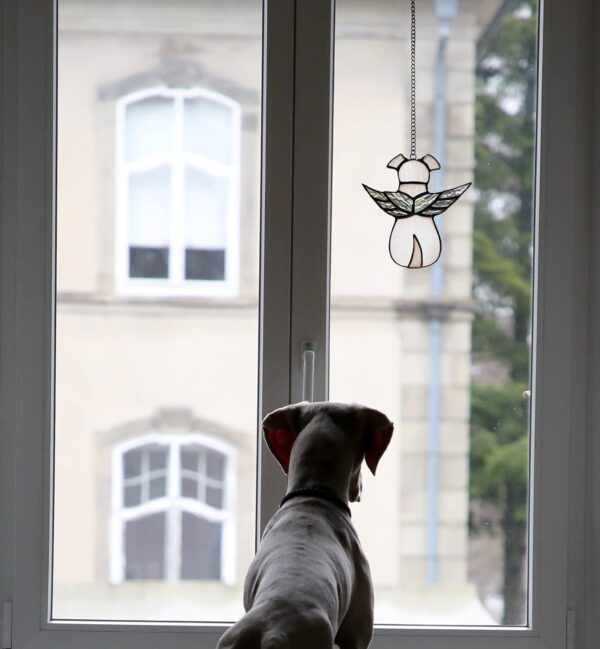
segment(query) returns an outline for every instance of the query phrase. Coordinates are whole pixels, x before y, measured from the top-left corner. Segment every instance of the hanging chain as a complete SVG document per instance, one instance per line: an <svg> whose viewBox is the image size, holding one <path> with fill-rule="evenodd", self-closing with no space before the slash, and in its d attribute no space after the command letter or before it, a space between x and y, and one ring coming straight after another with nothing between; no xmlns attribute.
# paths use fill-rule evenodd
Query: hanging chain
<svg viewBox="0 0 600 649"><path fill-rule="evenodd" d="M411 56L410 73L411 77L410 84L410 108L411 112L410 125L410 159L416 159L416 21L415 0L411 0Z"/></svg>

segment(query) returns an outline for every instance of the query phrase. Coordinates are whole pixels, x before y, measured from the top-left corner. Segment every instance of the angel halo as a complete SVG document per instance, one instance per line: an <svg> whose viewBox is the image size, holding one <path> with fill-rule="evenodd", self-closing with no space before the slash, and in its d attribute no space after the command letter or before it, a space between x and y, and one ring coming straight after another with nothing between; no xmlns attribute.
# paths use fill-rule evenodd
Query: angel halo
<svg viewBox="0 0 600 649"><path fill-rule="evenodd" d="M440 165L434 156L428 154L419 159L413 158L408 159L402 154L398 154L388 163L387 167L398 171L399 185L397 192L379 191L363 184L366 191L382 210L394 217L395 221L390 234L389 245L390 256L396 264L409 268L420 268L432 265L438 260L441 254L441 240L434 218L450 207L468 188L471 183L467 183L451 189L432 193L427 190L431 171L439 169Z"/></svg>

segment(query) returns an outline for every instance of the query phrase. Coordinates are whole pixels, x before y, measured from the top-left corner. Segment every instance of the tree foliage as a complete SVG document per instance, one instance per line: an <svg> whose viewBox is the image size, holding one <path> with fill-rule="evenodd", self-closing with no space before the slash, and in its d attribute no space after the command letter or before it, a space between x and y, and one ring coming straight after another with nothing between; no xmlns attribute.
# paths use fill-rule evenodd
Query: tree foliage
<svg viewBox="0 0 600 649"><path fill-rule="evenodd" d="M473 324L473 353L475 362L484 360L503 369L508 379L491 383L473 382L471 405L471 497L494 505L501 515L505 549L504 586L505 614L503 623L516 624L521 622L525 600L522 585L523 554L525 549L528 479L528 405L522 394L529 385L529 350L531 290L537 32L537 2L533 0L506 0L493 26L479 45L477 74L476 125L476 163L475 184L478 190L474 226L474 295L479 308Z"/></svg>

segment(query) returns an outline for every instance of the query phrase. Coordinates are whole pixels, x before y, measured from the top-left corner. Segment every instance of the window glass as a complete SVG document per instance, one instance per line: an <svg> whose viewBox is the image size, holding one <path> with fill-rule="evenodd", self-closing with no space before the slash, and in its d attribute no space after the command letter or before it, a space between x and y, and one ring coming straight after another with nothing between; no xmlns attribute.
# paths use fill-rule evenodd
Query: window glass
<svg viewBox="0 0 600 649"><path fill-rule="evenodd" d="M174 147L174 104L172 99L164 97L151 97L146 99L142 99L131 104L126 110L125 139L126 158L128 162L135 162L153 155L165 154L171 152Z"/></svg>
<svg viewBox="0 0 600 649"><path fill-rule="evenodd" d="M152 0L101 2L94 0L58 0L56 348L51 616L53 620L230 621L241 615L243 578L254 553L257 409L262 27L262 3L258 0L241 3L208 2L164 4Z"/></svg>
<svg viewBox="0 0 600 649"><path fill-rule="evenodd" d="M171 173L169 168L164 166L145 172L131 174L129 181L129 239L131 246L136 248L165 249L169 247L170 231L170 225ZM130 273L134 274L134 269L130 269Z"/></svg>
<svg viewBox="0 0 600 649"><path fill-rule="evenodd" d="M375 587L376 621L383 624L468 625L524 625L530 622L528 561L529 427L528 403L531 327L530 317L534 211L533 206L537 29L537 1L417 3L416 97L417 157L433 154L442 167L431 171L428 192L439 192L470 182L474 185L435 222L442 239L442 257L431 267L406 269L392 263L388 249L391 230L409 223L380 211L362 185L394 193L405 179L386 164L399 154L410 155L410 0L373 2L338 0L336 10L332 225L330 397L335 400L363 402L383 410L396 424L396 432L374 478L365 471L362 502L353 507L353 515L370 563ZM431 227L431 217L412 216L416 228Z"/></svg>
<svg viewBox="0 0 600 649"><path fill-rule="evenodd" d="M124 541L126 570L125 575L126 580L163 580L166 574L165 567L166 513L158 513L125 522L125 537Z"/></svg>
<svg viewBox="0 0 600 649"><path fill-rule="evenodd" d="M223 454L206 448L188 446L181 449L181 491L183 496L196 499L213 507L222 508L225 485L225 465L226 459Z"/></svg>
<svg viewBox="0 0 600 649"><path fill-rule="evenodd" d="M184 512L182 523L182 555L181 578L185 580L214 580L220 578L221 570L221 545L222 524L205 520Z"/></svg>
<svg viewBox="0 0 600 649"><path fill-rule="evenodd" d="M232 158L231 152L233 141L232 134L233 130L232 109L224 104L199 97L186 100L184 110L184 147L186 152L202 156L214 162L225 164L232 164Z"/></svg>
<svg viewBox="0 0 600 649"><path fill-rule="evenodd" d="M167 458L168 450L158 447L141 447L124 453L123 461L124 506L135 506L166 495Z"/></svg>
<svg viewBox="0 0 600 649"><path fill-rule="evenodd" d="M225 247L226 243L228 202L230 180L226 177L216 176L194 168L188 165L185 178L186 188L186 246L191 249L220 249Z"/></svg>

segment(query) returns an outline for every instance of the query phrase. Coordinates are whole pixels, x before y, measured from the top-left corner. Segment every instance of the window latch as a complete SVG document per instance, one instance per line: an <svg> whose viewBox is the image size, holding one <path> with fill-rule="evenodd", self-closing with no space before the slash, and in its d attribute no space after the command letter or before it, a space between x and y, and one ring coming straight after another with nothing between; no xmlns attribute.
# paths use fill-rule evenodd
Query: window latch
<svg viewBox="0 0 600 649"><path fill-rule="evenodd" d="M568 609L567 612L566 639L566 649L576 649L576 611L573 609Z"/></svg>
<svg viewBox="0 0 600 649"><path fill-rule="evenodd" d="M314 398L315 359L315 344L311 342L305 342L302 346L303 379L302 388L302 400L312 402Z"/></svg>
<svg viewBox="0 0 600 649"><path fill-rule="evenodd" d="M3 604L2 627L2 649L11 649L12 645L12 602L6 602Z"/></svg>

